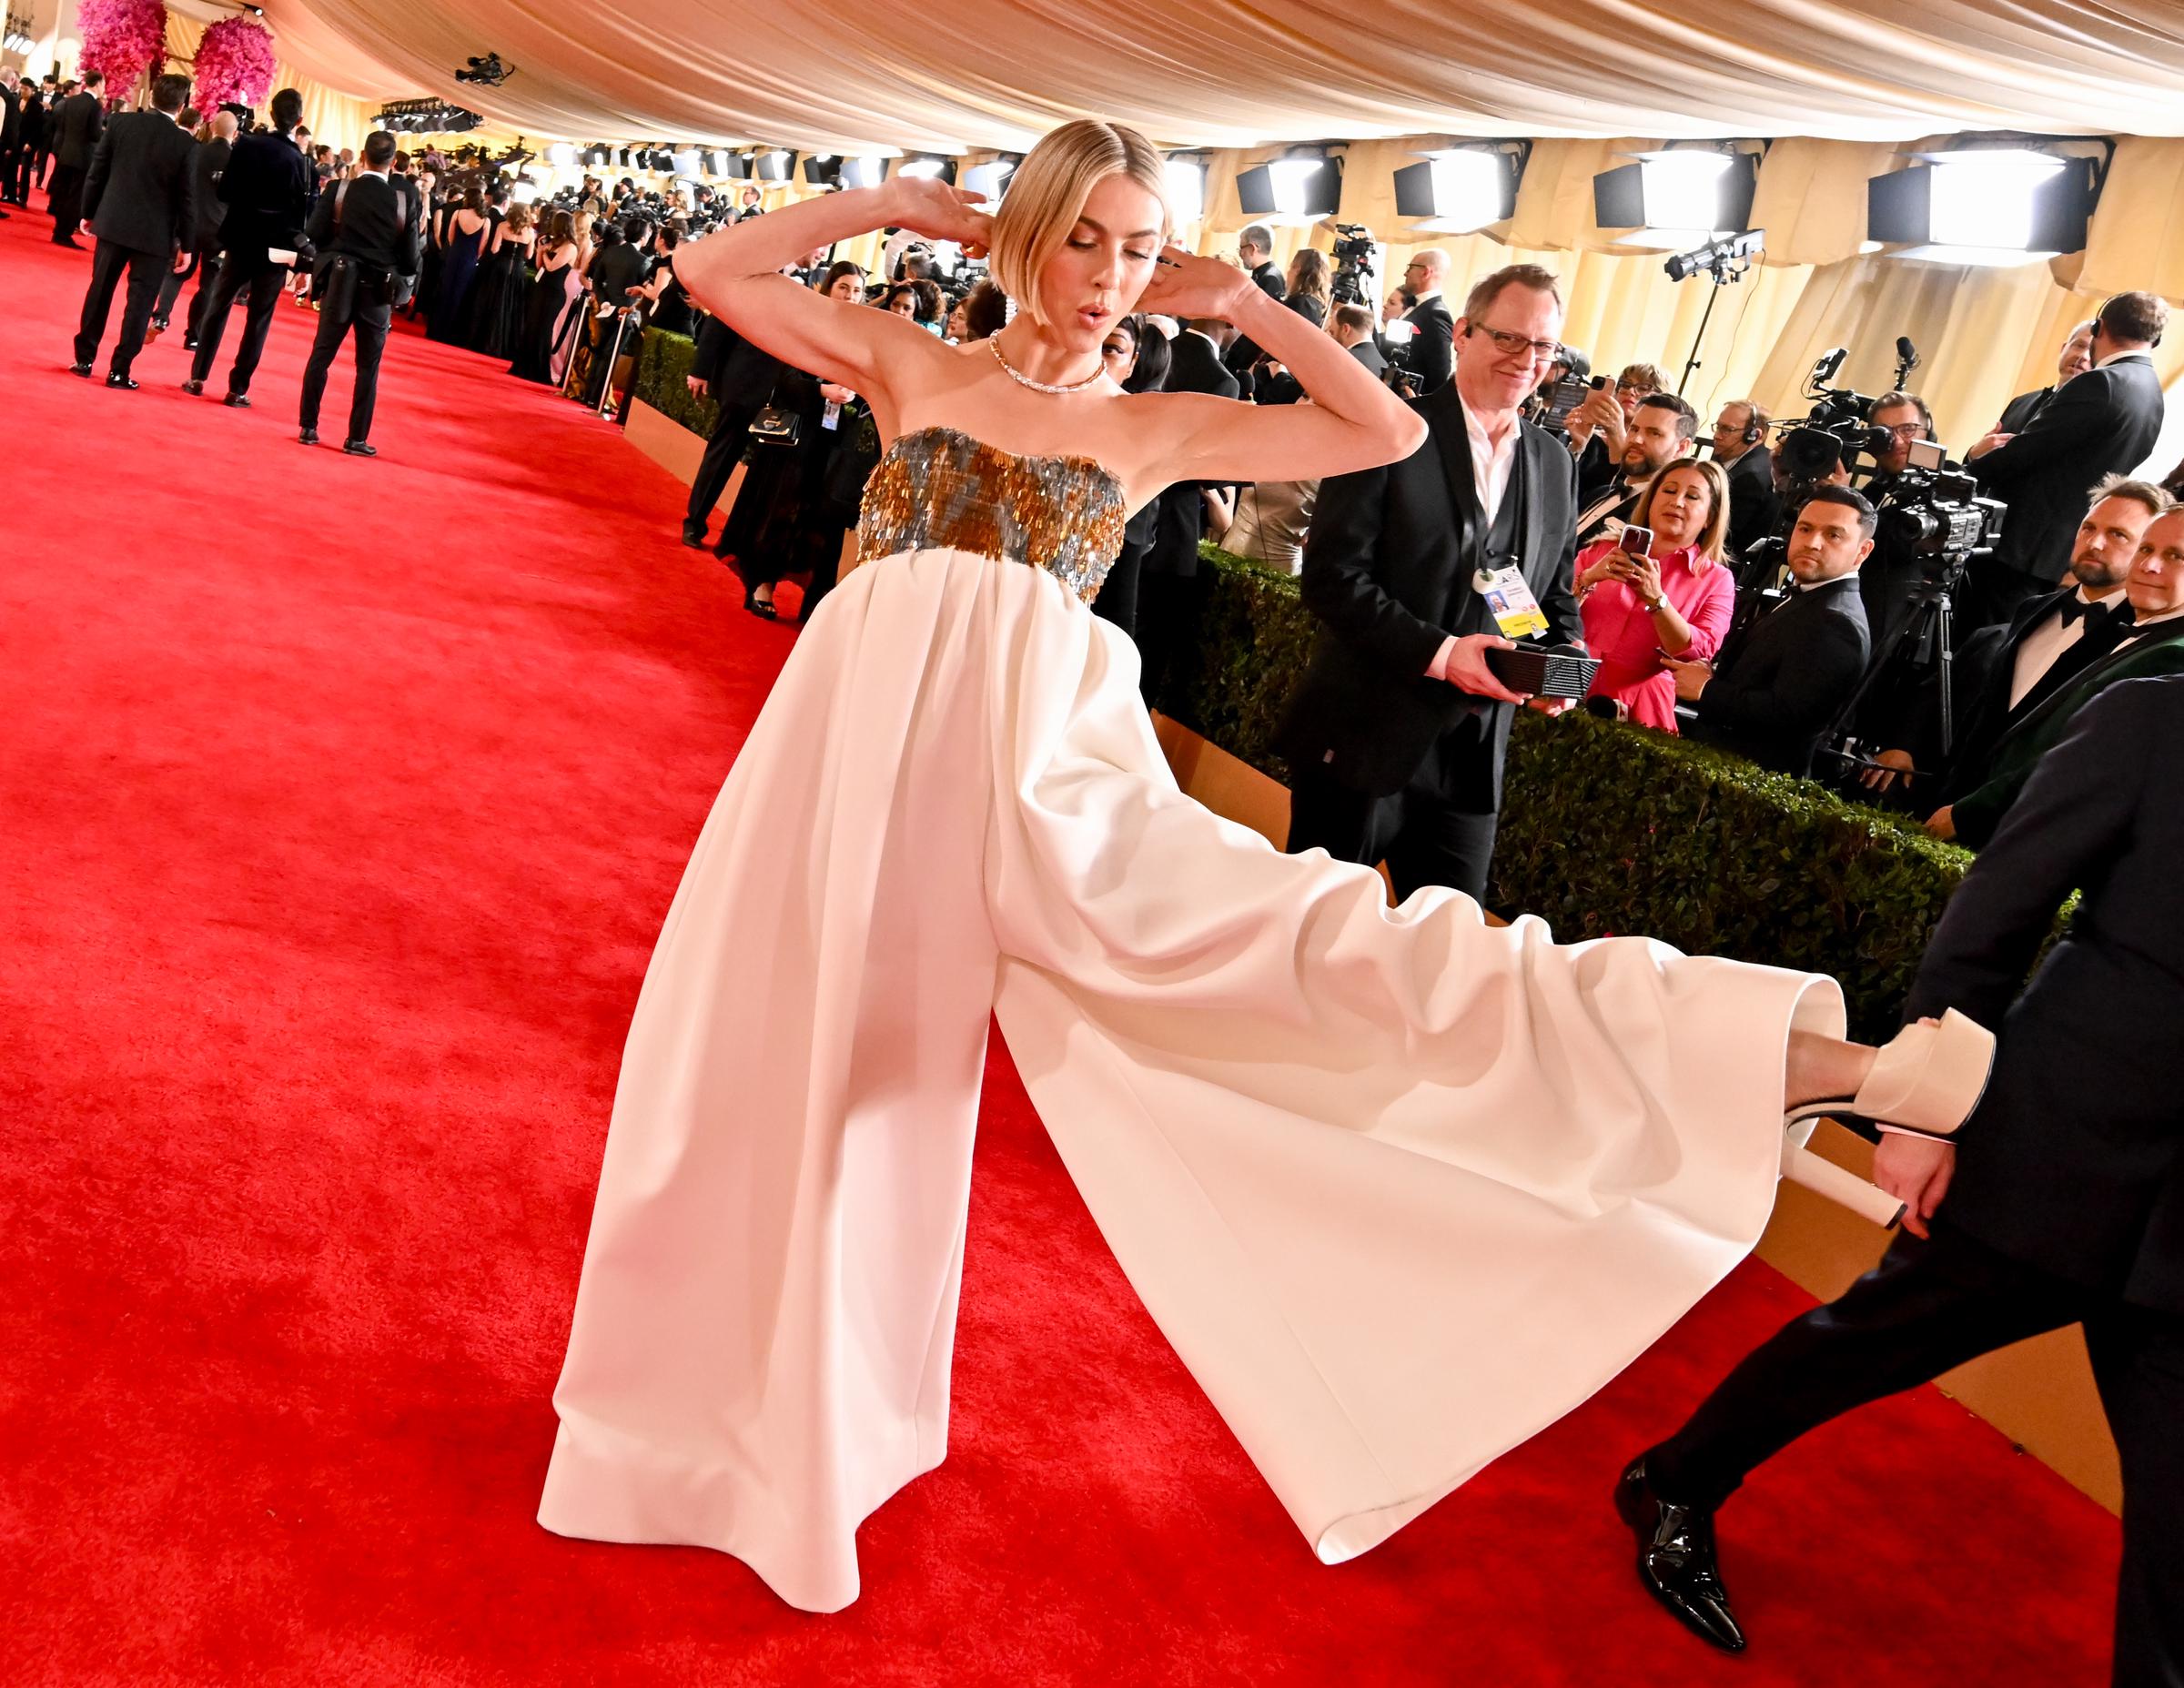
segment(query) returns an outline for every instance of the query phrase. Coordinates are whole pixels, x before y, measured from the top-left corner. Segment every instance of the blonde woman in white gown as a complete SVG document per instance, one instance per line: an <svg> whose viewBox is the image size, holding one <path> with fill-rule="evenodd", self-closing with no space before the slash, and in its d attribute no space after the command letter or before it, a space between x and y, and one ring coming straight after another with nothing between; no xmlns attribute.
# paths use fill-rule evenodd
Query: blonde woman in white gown
<svg viewBox="0 0 2184 1688"><path fill-rule="evenodd" d="M1936 1057L1964 1041L1915 1027L1884 1061L1848 1043L1832 981L1620 939L1559 946L1536 919L1491 929L1464 895L1429 888L1390 909L1376 873L1314 852L1289 857L1178 793L1139 700L1134 647L1088 610L1129 513L1171 480L1288 480L1368 469L1419 449L1424 425L1335 343L1228 266L1168 248L1159 157L1135 133L1087 121L1057 130L1026 159L997 217L941 182L908 178L795 205L678 250L686 289L766 351L868 399L888 448L867 492L856 568L802 633L702 833L648 971L628 1041L564 1370L541 1522L572 1537L707 1545L739 1556L794 1605L831 1612L856 1597L855 1528L896 1489L942 1461L976 1114L991 1013L1075 1182L1147 1307L1322 1560L1360 1553L1604 1384L1719 1280L1759 1237L1782 1169L1785 1104L1856 1094L1865 1110L1953 1127L1974 1094L1935 1095ZM826 300L774 272L809 251L890 225L983 248L1020 313L995 339L952 346L887 313ZM1100 373L1103 337L1137 308L1229 319L1292 370L1314 402L1264 409L1197 395L1125 395Z"/></svg>

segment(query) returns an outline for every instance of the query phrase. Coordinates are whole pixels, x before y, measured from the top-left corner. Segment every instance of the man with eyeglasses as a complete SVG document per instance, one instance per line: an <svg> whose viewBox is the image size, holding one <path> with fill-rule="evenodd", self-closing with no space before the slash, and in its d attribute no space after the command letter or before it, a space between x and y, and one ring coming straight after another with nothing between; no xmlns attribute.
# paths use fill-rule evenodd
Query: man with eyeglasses
<svg viewBox="0 0 2184 1688"><path fill-rule="evenodd" d="M1416 301L1400 320L1411 325L1410 339L1394 346L1396 359L1403 369L1402 388L1407 396L1417 397L1436 391L1450 379L1453 365L1454 322L1441 292L1451 263L1446 251L1429 247L1414 253L1406 265L1401 286Z"/></svg>
<svg viewBox="0 0 2184 1688"><path fill-rule="evenodd" d="M1612 386L1596 389L1582 401L1568 420L1569 450L1578 458L1578 485L1581 500L1591 500L1617 476L1627 442L1627 433L1641 403L1667 387L1666 376L1656 367L1644 362L1624 367Z"/></svg>
<svg viewBox="0 0 2184 1688"><path fill-rule="evenodd" d="M1898 490L1915 443L1935 439L1932 411L1920 396L1892 390L1876 399L1868 419L1872 426L1888 430L1888 447L1873 458L1870 473L1855 483L1876 510L1886 509ZM1883 538L1860 572L1860 590L1876 652L1884 649L1923 573L1923 561L1916 551Z"/></svg>
<svg viewBox="0 0 2184 1688"><path fill-rule="evenodd" d="M1390 466L1323 480L1305 544L1300 594L1320 624L1310 662L1276 739L1292 771L1291 853L1320 846L1340 860L1385 864L1399 898L1424 884L1444 884L1484 899L1498 815L1505 748L1516 705L1529 700L1502 683L1486 656L1544 628L1543 642L1582 645L1582 626L1570 585L1575 517L1574 465L1556 439L1521 419L1520 409L1555 355L1563 307L1553 275L1528 265L1510 267L1479 282L1454 328L1453 379L1410 404L1429 425L1429 439L1412 456Z"/></svg>

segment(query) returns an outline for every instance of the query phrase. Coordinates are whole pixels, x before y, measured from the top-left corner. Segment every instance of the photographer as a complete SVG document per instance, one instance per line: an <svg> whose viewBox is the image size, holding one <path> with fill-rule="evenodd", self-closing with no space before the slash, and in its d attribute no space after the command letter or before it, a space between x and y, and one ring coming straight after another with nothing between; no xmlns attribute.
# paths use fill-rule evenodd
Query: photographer
<svg viewBox="0 0 2184 1688"><path fill-rule="evenodd" d="M1671 463L1693 451L1697 424L1696 411L1684 400L1673 394L1654 392L1636 401L1627 430L1621 434L1620 456L1613 475L1589 496L1581 490L1577 537L1581 544L1603 537L1613 537L1641 505L1653 480Z"/></svg>
<svg viewBox="0 0 2184 1688"><path fill-rule="evenodd" d="M1935 440L1932 414L1923 399L1906 392L1891 390L1875 400L1868 417L1869 427L1887 431L1887 446L1873 454L1873 469L1858 488L1878 510L1888 507L1896 496L1909 464L1913 444ZM1924 576L1923 560L1915 548L1878 536L1875 552L1860 571L1860 587L1876 647L1885 644Z"/></svg>
<svg viewBox="0 0 2184 1688"><path fill-rule="evenodd" d="M1612 387L1598 387L1571 413L1566 430L1569 448L1578 459L1578 484L1581 505L1590 501L1616 477L1626 442L1625 436L1641 403L1666 388L1666 377L1657 367L1642 362L1624 367Z"/></svg>
<svg viewBox="0 0 2184 1688"><path fill-rule="evenodd" d="M1400 320L1410 326L1408 339L1393 343L1389 357L1400 368L1399 389L1410 397L1425 396L1448 382L1453 367L1454 322L1441 292L1451 263L1447 252L1435 247L1415 251L1405 267L1402 290L1413 300Z"/></svg>
<svg viewBox="0 0 2184 1688"><path fill-rule="evenodd" d="M2086 490L2110 473L2131 473L2154 447L2166 416L2160 380L2149 357L2166 328L2169 306L2156 294L2132 291L2108 298L2095 318L2094 369L2061 386L2017 435L1990 434L1972 449L1967 463L1985 490L2007 502L2010 510L1994 553L1971 578L1967 625L2007 622L2023 600L2054 589L2053 569L2082 512Z"/></svg>
<svg viewBox="0 0 2184 1688"><path fill-rule="evenodd" d="M643 251L652 233L652 225L643 217L632 216L622 225L622 242L600 249L590 268L587 280L595 301L591 359L584 392L584 402L594 410L600 409L612 378L617 339L625 350L635 345L632 326L622 319L637 308L634 294L649 274L650 261Z"/></svg>
<svg viewBox="0 0 2184 1688"><path fill-rule="evenodd" d="M1872 550L1877 513L1860 492L1832 486L1814 492L1799 510L1786 550L1792 589L1729 636L1716 662L1666 660L1680 700L1695 707L1691 737L1724 747L1777 772L1808 775L1818 743L1855 692L1869 661L1870 637L1855 575Z"/></svg>
<svg viewBox="0 0 2184 1688"><path fill-rule="evenodd" d="M397 147L393 134L381 130L368 136L359 170L322 196L308 232L325 264L325 289L315 339L302 382L298 438L305 446L317 443L317 424L328 373L343 339L354 330L357 370L344 451L351 456L376 456L368 438L374 411L379 368L398 292L402 285L413 284L421 266L421 206L409 186L395 184L387 174Z"/></svg>

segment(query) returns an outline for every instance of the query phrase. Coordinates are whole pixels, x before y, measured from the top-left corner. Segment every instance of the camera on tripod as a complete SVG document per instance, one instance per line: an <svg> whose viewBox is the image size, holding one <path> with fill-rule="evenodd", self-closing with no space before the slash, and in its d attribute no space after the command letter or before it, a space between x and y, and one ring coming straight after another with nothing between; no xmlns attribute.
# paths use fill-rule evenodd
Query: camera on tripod
<svg viewBox="0 0 2184 1688"><path fill-rule="evenodd" d="M1368 296L1363 283L1374 274L1376 244L1369 229L1361 225L1335 224L1338 237L1331 250L1336 268L1330 282L1330 298L1332 304L1362 304Z"/></svg>

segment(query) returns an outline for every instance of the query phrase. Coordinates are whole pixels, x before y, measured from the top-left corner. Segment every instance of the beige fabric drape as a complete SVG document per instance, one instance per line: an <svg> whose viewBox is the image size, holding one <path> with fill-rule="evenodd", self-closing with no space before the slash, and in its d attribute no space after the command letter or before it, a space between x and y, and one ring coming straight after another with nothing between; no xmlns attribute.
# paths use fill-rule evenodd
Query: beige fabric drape
<svg viewBox="0 0 2184 1688"><path fill-rule="evenodd" d="M337 87L308 73L285 56L287 42L277 35L273 89L295 86L304 100L304 122L317 140L340 147L359 148L373 125L379 100L360 96L349 83ZM209 20L233 14L207 8L208 18L191 15L169 0L166 45L171 67L187 73Z"/></svg>
<svg viewBox="0 0 2184 1688"><path fill-rule="evenodd" d="M744 139L835 148L1023 147L1062 118L1094 114L1137 125L1162 145L1252 147L1276 141L1426 133L1545 136L1819 135L1880 141L1963 128L2184 136L2184 20L2163 0L1684 0L1673 7L1607 0L1382 0L1362 8L1329 0L1261 0L1254 5L1179 8L1154 0L1114 0L1095 8L1059 0L945 0L936 5L845 7L815 0L265 0L277 34L346 46L409 81L408 92L459 98L511 130L575 138ZM453 67L490 49L518 71L499 89L458 86Z"/></svg>

